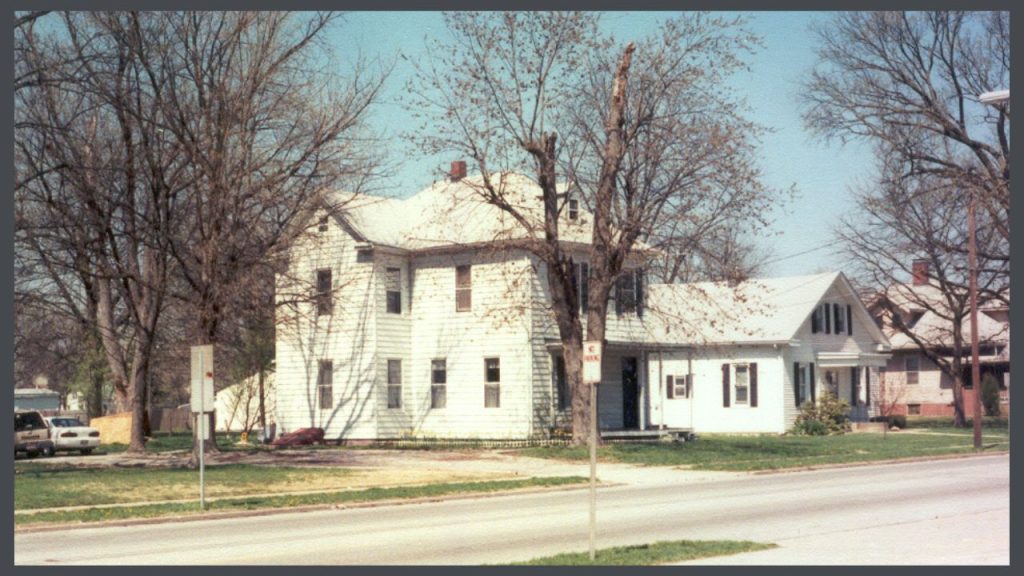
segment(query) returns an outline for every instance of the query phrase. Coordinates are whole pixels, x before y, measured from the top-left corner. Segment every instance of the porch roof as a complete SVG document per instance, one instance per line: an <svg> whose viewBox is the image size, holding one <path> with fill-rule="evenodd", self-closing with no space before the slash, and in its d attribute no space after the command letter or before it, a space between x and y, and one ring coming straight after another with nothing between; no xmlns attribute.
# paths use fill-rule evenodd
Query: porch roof
<svg viewBox="0 0 1024 576"><path fill-rule="evenodd" d="M816 357L818 366L823 368L830 367L885 367L890 354L859 352L817 352Z"/></svg>

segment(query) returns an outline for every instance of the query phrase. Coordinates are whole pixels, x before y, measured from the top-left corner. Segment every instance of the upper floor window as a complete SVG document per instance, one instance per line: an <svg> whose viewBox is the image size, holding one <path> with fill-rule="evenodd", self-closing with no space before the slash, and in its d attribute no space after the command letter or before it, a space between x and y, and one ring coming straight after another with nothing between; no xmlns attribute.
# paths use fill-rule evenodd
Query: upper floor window
<svg viewBox="0 0 1024 576"><path fill-rule="evenodd" d="M462 265L456 267L456 310L458 312L471 310L472 302L472 269L470 265Z"/></svg>
<svg viewBox="0 0 1024 576"><path fill-rule="evenodd" d="M842 334L846 331L844 310L842 308L839 304L833 304L835 334Z"/></svg>
<svg viewBox="0 0 1024 576"><path fill-rule="evenodd" d="M919 384L919 356L906 356L905 361L906 383L909 384Z"/></svg>
<svg viewBox="0 0 1024 576"><path fill-rule="evenodd" d="M321 269L316 271L316 301L317 315L331 315L333 311L332 276L332 271L329 269Z"/></svg>
<svg viewBox="0 0 1024 576"><path fill-rule="evenodd" d="M327 232L329 228L329 215L325 214L319 218L318 223L318 232Z"/></svg>
<svg viewBox="0 0 1024 576"><path fill-rule="evenodd" d="M639 316L642 316L643 306L643 279L644 277L642 269L635 269L624 272L616 282L615 291L616 313L620 315L627 313L635 313Z"/></svg>
<svg viewBox="0 0 1024 576"><path fill-rule="evenodd" d="M387 313L401 314L401 268L386 268L385 278L386 304Z"/></svg>
<svg viewBox="0 0 1024 576"><path fill-rule="evenodd" d="M572 198L568 202L568 216L569 220L577 220L579 216L579 203L578 199Z"/></svg>

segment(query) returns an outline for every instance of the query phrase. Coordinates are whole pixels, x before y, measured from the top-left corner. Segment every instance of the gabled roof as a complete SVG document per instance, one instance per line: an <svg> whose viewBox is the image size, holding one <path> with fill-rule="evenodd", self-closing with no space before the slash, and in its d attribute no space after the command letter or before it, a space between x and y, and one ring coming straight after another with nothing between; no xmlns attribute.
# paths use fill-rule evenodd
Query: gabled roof
<svg viewBox="0 0 1024 576"><path fill-rule="evenodd" d="M938 345L951 346L952 340L952 324L948 317L944 319L941 314L947 314L948 308L947 302L939 287L929 284L916 285L909 283L898 283L890 286L884 291L876 294L875 299L885 297L903 314L919 313L920 317L912 324L910 330L922 340ZM1002 345L1009 344L1009 324L982 313L978 315L978 333L981 342ZM892 325L892 320L888 314L881 314L883 322L883 331L891 341L894 349L917 349L917 345L911 338ZM979 311L1004 311L1009 309L1004 302L993 299L979 304ZM971 338L969 314L962 320L960 328L965 342L969 342Z"/></svg>
<svg viewBox="0 0 1024 576"><path fill-rule="evenodd" d="M334 203L343 207L335 213L340 223L360 241L409 250L419 250L440 247L523 240L531 238L526 228L506 211L485 201L480 192L483 183L482 176L470 176L455 182L437 182L407 199L399 199L341 193L335 194ZM534 226L533 238L544 238L542 191L532 179L516 173L500 173L492 177L508 202L513 206ZM563 242L589 244L592 237L592 214L580 204L578 219L569 220L564 211L560 226L560 238Z"/></svg>
<svg viewBox="0 0 1024 576"><path fill-rule="evenodd" d="M800 328L831 288L836 285L851 303L854 312L878 343L888 346L888 341L874 323L847 279L840 271L811 275L747 280L735 285L723 282L709 282L677 285L657 284L650 286L649 299L650 317L662 325L656 337L668 341L696 344L736 344L785 343L796 339Z"/></svg>

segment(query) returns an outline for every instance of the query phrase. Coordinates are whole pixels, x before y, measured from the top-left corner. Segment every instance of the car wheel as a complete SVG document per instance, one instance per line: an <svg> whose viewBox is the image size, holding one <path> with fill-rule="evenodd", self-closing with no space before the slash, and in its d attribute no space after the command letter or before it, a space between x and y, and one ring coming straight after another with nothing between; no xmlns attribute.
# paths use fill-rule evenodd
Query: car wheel
<svg viewBox="0 0 1024 576"><path fill-rule="evenodd" d="M81 455L88 455L92 453L93 449L94 448L88 448L84 449L81 449L80 451Z"/></svg>
<svg viewBox="0 0 1024 576"><path fill-rule="evenodd" d="M46 457L51 457L55 456L55 447L51 446L47 447L42 450L42 455Z"/></svg>

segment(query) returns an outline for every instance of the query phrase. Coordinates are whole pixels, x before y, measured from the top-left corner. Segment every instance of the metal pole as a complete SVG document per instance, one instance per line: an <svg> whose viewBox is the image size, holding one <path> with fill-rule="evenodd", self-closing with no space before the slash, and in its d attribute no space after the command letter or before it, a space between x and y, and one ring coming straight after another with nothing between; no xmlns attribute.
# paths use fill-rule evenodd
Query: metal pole
<svg viewBox="0 0 1024 576"><path fill-rule="evenodd" d="M591 422L590 445L590 499L589 522L590 534L589 545L589 557L592 563L595 559L596 512L596 460L598 428L597 421L597 389L598 383L591 384L590 401L590 418Z"/></svg>
<svg viewBox="0 0 1024 576"><path fill-rule="evenodd" d="M972 384L974 395L973 425L974 447L976 451L980 451L982 446L982 416L981 405L982 401L979 356L979 346L977 308L977 258L976 235L976 195L972 189L968 213L969 241L970 320L971 334Z"/></svg>

